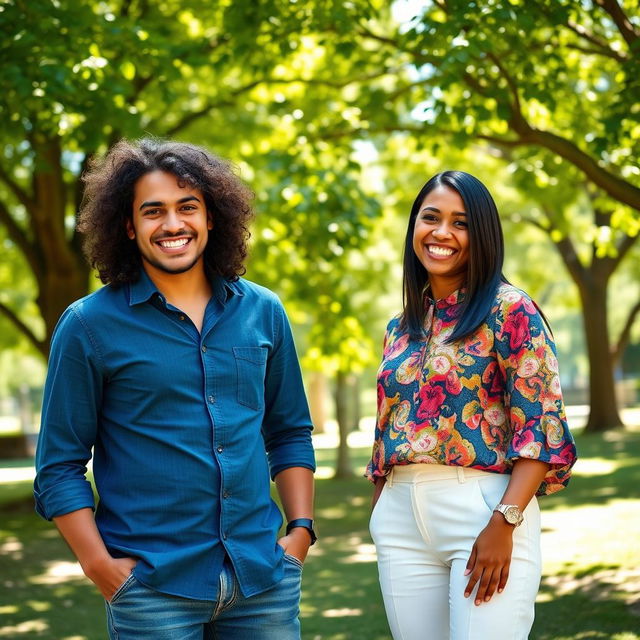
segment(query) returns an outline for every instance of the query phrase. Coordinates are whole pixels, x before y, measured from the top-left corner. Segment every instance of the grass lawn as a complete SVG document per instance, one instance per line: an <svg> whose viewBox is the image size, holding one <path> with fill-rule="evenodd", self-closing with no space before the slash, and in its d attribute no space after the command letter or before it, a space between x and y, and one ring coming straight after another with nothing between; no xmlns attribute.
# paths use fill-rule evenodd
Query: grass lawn
<svg viewBox="0 0 640 640"><path fill-rule="evenodd" d="M578 438L580 460L568 491L542 499L544 573L531 640L640 640L640 427L604 435ZM0 463L0 522L0 639L98 640L105 638L103 602L90 583L81 575L72 556L51 525L35 516L29 499L31 482L19 476L30 461ZM363 478L356 476L343 482L320 478L317 483L317 517L320 542L314 547L305 566L302 605L303 640L389 640L378 584L374 550L367 527L371 487ZM352 449L354 467L360 473L369 453L365 448ZM317 449L319 466L330 466L336 453L329 449ZM11 467L18 479L11 482Z"/></svg>

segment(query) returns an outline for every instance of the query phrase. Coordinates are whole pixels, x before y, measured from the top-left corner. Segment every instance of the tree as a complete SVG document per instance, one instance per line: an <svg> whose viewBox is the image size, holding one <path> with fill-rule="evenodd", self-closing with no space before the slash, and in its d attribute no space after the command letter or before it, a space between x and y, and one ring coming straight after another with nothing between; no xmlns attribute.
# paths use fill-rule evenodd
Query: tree
<svg viewBox="0 0 640 640"><path fill-rule="evenodd" d="M184 135L200 121L207 120L209 137L221 147L234 147L238 139L235 126L240 119L245 136L255 128L237 105L262 81L268 81L270 71L289 49L289 42L270 38L268 19L255 13L248 21L233 4L191 1L187 10L179 0L132 0L90 1L10 0L0 5L0 79L4 89L0 98L1 145L0 164L0 223L8 239L8 249L22 255L33 277L37 292L36 303L43 321L43 329L34 328L9 299L0 299L0 313L46 357L53 328L64 307L88 291L90 273L81 254L81 241L73 223L83 195L79 176L94 154L103 151L121 137L138 137L145 134L173 137Z"/></svg>
<svg viewBox="0 0 640 640"><path fill-rule="evenodd" d="M346 155L339 155L325 144L311 151L290 147L289 151L269 154L270 179L277 179L271 187L261 192L263 220L258 222L249 275L270 286L283 295L292 318L304 328L306 348L303 363L307 370L321 371L334 379L335 411L339 432L335 477L342 478L352 476L347 437L353 427L347 412L348 377L372 363L376 351L368 330L377 311L375 294L384 290L386 260L375 252L377 240L373 221L380 217L379 203L361 190L360 167Z"/></svg>
<svg viewBox="0 0 640 640"><path fill-rule="evenodd" d="M556 224L563 215L548 217L553 241L582 292L586 335L591 363L591 413L587 431L605 430L620 424L615 401L611 359L607 354L606 292L609 278L637 238L640 206L639 129L635 116L640 98L640 20L628 4L609 0L595 0L591 3L563 0L468 2L460 0L436 0L420 7L420 14L399 24L388 18L384 9L349 24L326 25L324 14L318 19L318 40L332 64L324 73L315 73L310 81L334 86L334 112L352 114L335 120L322 130L322 138L370 139L382 149L393 134L415 137L435 151L445 145L463 146L479 140L498 149L517 167L540 164L549 176L572 169L579 173L591 200L597 199L592 220L583 233L601 238L609 229L616 240L597 247L594 263L576 263L574 231L569 226ZM627 324L631 325L639 307L632 302ZM311 132L319 129L314 123L306 123Z"/></svg>

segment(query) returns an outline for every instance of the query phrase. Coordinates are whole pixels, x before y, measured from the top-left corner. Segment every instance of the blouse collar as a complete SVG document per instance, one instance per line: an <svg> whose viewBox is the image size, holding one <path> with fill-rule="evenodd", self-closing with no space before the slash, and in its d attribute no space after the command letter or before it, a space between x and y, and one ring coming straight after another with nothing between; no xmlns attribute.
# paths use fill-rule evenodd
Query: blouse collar
<svg viewBox="0 0 640 640"><path fill-rule="evenodd" d="M463 287L442 298L435 300L430 297L430 290L429 288L425 290L425 307L429 307L435 304L435 307L440 310L449 308L461 303L464 301L466 293L466 288Z"/></svg>

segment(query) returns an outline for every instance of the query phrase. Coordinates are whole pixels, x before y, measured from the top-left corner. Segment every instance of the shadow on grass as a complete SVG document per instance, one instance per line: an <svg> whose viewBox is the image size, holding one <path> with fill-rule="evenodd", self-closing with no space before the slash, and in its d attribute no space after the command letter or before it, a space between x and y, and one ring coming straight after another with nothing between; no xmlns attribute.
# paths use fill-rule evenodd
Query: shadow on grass
<svg viewBox="0 0 640 640"><path fill-rule="evenodd" d="M369 454L369 449L353 449L351 455L355 477L347 480L317 480L316 509L319 543L312 548L304 570L301 616L303 640L390 640L378 584L374 550L367 530L372 487L362 476ZM77 564L51 523L44 522L34 512L31 498L7 503L8 494L2 488L6 503L0 509L0 638L63 640L100 640L106 636L103 602L93 586L77 573ZM575 566L568 562L559 572L544 578L531 640L598 640L608 638L627 640L639 637L640 618L633 615L636 606L619 567L601 564ZM610 472L576 475L567 491L541 501L543 508L552 510L593 504L602 505L613 499L637 499L640 480L640 433L636 431L577 438L580 458L610 461ZM336 457L334 450L317 450L318 465L331 466ZM15 483L9 495L29 495L30 483Z"/></svg>
<svg viewBox="0 0 640 640"><path fill-rule="evenodd" d="M579 458L575 468L575 473L567 489L551 496L545 497L541 502L542 507L549 510L591 505L600 506L605 505L612 500L627 499L637 499L639 495L638 488L640 484L640 429L613 431L604 434L580 435L576 437L576 441ZM582 468L588 470L583 473Z"/></svg>
<svg viewBox="0 0 640 640"><path fill-rule="evenodd" d="M23 638L44 638L50 640L62 640L66 638L97 640L105 637L103 618L104 602L90 583L84 577L77 575L77 563L53 526L39 518L33 511L33 501L29 499L4 504L0 509L0 601L0 636L17 640Z"/></svg>
<svg viewBox="0 0 640 640"><path fill-rule="evenodd" d="M582 572L580 577L576 575L554 576L543 578L536 610L536 619L530 636L531 640L578 640L612 639L629 640L637 638L640 631L640 622L638 606L638 594L620 588L620 576L617 567L593 566Z"/></svg>

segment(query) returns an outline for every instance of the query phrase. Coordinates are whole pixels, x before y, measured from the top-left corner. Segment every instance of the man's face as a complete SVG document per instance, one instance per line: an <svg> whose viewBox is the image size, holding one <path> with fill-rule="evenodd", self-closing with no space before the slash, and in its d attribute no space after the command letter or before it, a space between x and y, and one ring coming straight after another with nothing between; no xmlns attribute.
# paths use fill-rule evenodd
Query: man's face
<svg viewBox="0 0 640 640"><path fill-rule="evenodd" d="M132 216L127 222L127 234L130 239L135 239L143 260L146 272L157 270L167 274L180 274L188 271L201 261L208 239L208 231L214 226L211 217L207 211L203 194L199 189L187 185L181 187L176 176L158 169L141 177L135 184Z"/></svg>

